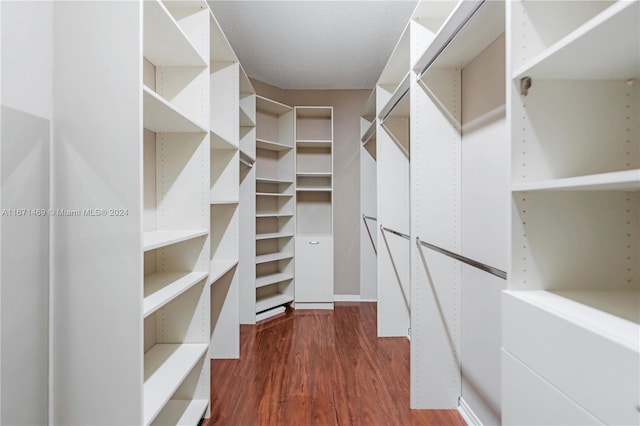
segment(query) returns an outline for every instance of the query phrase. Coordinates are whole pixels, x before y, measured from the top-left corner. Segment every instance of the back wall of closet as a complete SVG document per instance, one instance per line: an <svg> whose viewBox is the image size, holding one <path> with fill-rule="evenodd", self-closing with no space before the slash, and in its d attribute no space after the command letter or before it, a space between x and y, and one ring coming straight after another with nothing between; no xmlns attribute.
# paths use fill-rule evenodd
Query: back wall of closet
<svg viewBox="0 0 640 426"><path fill-rule="evenodd" d="M360 114L369 95L370 90L284 90L252 79L252 83L258 95L264 96L292 106L318 105L334 107L334 227L334 294L339 295L358 296L364 292L360 287L360 230L361 226L360 205Z"/></svg>

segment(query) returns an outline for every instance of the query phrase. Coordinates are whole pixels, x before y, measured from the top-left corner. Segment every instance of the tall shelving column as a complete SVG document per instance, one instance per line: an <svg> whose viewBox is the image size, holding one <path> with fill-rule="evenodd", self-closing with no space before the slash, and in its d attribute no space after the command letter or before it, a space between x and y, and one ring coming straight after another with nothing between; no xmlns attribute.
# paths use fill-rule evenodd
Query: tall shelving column
<svg viewBox="0 0 640 426"><path fill-rule="evenodd" d="M507 208L504 201L508 183L506 162L507 132L504 104L504 3L475 1L443 2L422 1L413 14L412 63L415 83L412 87L411 126L412 282L411 401L414 408L461 408L474 423L499 424L500 396L500 293L506 286L504 278L472 266L463 259L487 265L502 272L507 266ZM444 253L437 248L462 256L462 260Z"/></svg>
<svg viewBox="0 0 640 426"><path fill-rule="evenodd" d="M360 297L364 300L377 300L377 223L377 167L376 163L377 153L376 130L377 125L376 104L376 91L374 87L367 101L360 120L362 146L360 152L361 176L361 211L362 217L360 237Z"/></svg>
<svg viewBox="0 0 640 426"><path fill-rule="evenodd" d="M294 127L293 108L275 101L257 95L256 104L256 212L255 220L256 228L256 268L253 321L259 321L282 312L294 300L294 243L293 239L294 227Z"/></svg>
<svg viewBox="0 0 640 426"><path fill-rule="evenodd" d="M296 262L295 305L296 309L333 309L334 289L333 211L333 107L313 106L295 107L296 187L296 230L295 253Z"/></svg>
<svg viewBox="0 0 640 426"><path fill-rule="evenodd" d="M196 424L210 404L209 365L206 354L209 347L209 287L206 279L209 271L209 247L206 243L209 233L209 45L209 10L205 3L159 2L143 2L144 23L143 46L143 109L144 131L143 154L144 215L143 219L144 281L144 341L140 345L144 347L143 424L155 422L163 424L179 422Z"/></svg>
<svg viewBox="0 0 640 426"><path fill-rule="evenodd" d="M378 244L377 263L377 315L378 337L407 336L410 328L410 296L409 292L410 270L409 242L400 236L384 232L382 226L403 234L409 234L410 229L409 178L409 114L410 26L407 24L376 84L375 97L376 132L377 218L375 233Z"/></svg>
<svg viewBox="0 0 640 426"><path fill-rule="evenodd" d="M231 47L214 16L211 13L211 76L211 173L210 177L211 229L210 245L211 249L210 275L211 293L211 358L239 358L240 282L239 263L240 193L239 189L240 159L239 149L241 126L240 118L242 114L251 115L251 100L255 95L251 86L243 75L243 71Z"/></svg>
<svg viewBox="0 0 640 426"><path fill-rule="evenodd" d="M640 281L639 277L640 183L640 84L640 3L636 1L599 2L577 1L536 2L508 1L507 18L511 50L508 62L508 111L511 124L511 258L509 290L503 294L502 422L514 424L639 424L640 389Z"/></svg>

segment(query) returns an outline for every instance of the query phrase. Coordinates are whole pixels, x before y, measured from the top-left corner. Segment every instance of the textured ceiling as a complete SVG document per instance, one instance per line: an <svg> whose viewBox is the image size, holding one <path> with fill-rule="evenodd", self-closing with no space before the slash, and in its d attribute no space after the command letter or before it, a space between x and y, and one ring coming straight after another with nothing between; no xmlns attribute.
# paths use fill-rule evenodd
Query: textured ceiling
<svg viewBox="0 0 640 426"><path fill-rule="evenodd" d="M280 1L210 0L209 4L247 73L250 77L284 89L364 89L373 87L409 19L416 4L416 0L340 1Z"/></svg>

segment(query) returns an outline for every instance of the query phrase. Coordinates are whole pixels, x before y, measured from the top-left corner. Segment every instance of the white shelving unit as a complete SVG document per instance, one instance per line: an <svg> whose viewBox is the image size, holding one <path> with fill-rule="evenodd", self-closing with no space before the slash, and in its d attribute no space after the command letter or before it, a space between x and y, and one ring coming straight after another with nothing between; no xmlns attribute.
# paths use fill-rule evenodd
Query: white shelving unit
<svg viewBox="0 0 640 426"><path fill-rule="evenodd" d="M511 261L509 291L503 295L503 423L557 424L559 416L564 423L599 424L635 424L639 422L640 333L638 220L640 205L640 142L639 125L640 91L636 80L640 77L640 3L636 1L598 2L508 2L507 21L512 34L508 92L511 129Z"/></svg>
<svg viewBox="0 0 640 426"><path fill-rule="evenodd" d="M255 195L256 205L255 224L256 228L255 245L256 254L255 263L255 279L252 298L252 309L248 322L253 323L283 312L285 307L293 301L294 287L294 245L293 236L295 223L294 214L294 113L292 107L258 95L256 101L256 190Z"/></svg>
<svg viewBox="0 0 640 426"><path fill-rule="evenodd" d="M251 198L243 197L240 185L241 159L244 154L252 155L255 114L255 93L243 69L215 18L211 14L211 76L211 125L212 145L210 155L211 171L210 175L211 251L209 283L211 287L211 358L239 358L239 334L241 285L243 260L240 255L241 236L240 232L243 209L251 210Z"/></svg>
<svg viewBox="0 0 640 426"><path fill-rule="evenodd" d="M378 300L377 265L377 250L378 246L377 235L378 224L377 217L377 166L376 161L377 151L376 128L377 130L376 89L374 87L365 105L360 121L362 147L360 151L360 183L361 211L362 217L360 235L360 297L365 300Z"/></svg>
<svg viewBox="0 0 640 426"><path fill-rule="evenodd" d="M296 242L295 246L296 272L295 307L302 309L333 309L334 290L333 285L333 251L333 108L321 106L295 107L296 205Z"/></svg>
<svg viewBox="0 0 640 426"><path fill-rule="evenodd" d="M144 130L143 153L143 181L145 214L143 219L144 285L143 313L144 323L144 375L142 415L143 424L152 424L158 415L169 415L163 412L169 401L205 401L210 398L209 381L209 368L205 355L209 346L209 288L207 284L209 248L205 241L209 238L208 179L209 171L208 152L210 147L208 105L210 85L208 74L209 53L208 44L209 10L205 3L178 3L151 1L143 3L143 120ZM204 415L208 405L199 404L200 410L196 422Z"/></svg>

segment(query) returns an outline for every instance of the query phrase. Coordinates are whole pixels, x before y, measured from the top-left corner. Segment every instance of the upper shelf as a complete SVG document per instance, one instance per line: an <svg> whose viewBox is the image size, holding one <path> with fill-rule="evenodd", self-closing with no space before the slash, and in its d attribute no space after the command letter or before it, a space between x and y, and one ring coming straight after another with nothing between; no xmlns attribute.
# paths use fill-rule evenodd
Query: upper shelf
<svg viewBox="0 0 640 426"><path fill-rule="evenodd" d="M147 87L145 86L143 90L143 113L144 127L155 132L183 132L192 133L207 132L204 128L178 111L166 100Z"/></svg>
<svg viewBox="0 0 640 426"><path fill-rule="evenodd" d="M288 112L292 111L294 109L291 107L286 105L258 95L256 97L256 108L257 110L269 113L273 115L281 115Z"/></svg>
<svg viewBox="0 0 640 426"><path fill-rule="evenodd" d="M588 79L625 80L640 77L640 37L638 33L640 26L640 2L618 1L551 46L529 62L515 70L513 78L517 79L525 76L554 79Z"/></svg>
<svg viewBox="0 0 640 426"><path fill-rule="evenodd" d="M402 101L409 92L410 86L410 79L411 73L407 72L405 76L399 84L387 102L380 111L379 117L382 121L393 113L396 116L409 116L409 106L407 102L406 111L397 110L398 106L402 106Z"/></svg>
<svg viewBox="0 0 640 426"><path fill-rule="evenodd" d="M640 191L640 170L630 170L567 178L541 181L537 182L513 184L512 191L553 191L566 190L570 191L585 190L601 190L624 191Z"/></svg>
<svg viewBox="0 0 640 426"><path fill-rule="evenodd" d="M144 16L143 55L152 63L157 66L207 66L206 60L201 56L164 5L158 0L144 1Z"/></svg>
<svg viewBox="0 0 640 426"><path fill-rule="evenodd" d="M299 148L330 148L332 145L332 141L330 140L297 140L295 145Z"/></svg>
<svg viewBox="0 0 640 426"><path fill-rule="evenodd" d="M225 62L230 63L239 62L227 38L213 13L210 13L210 56L211 62Z"/></svg>
<svg viewBox="0 0 640 426"><path fill-rule="evenodd" d="M282 144L282 143L265 140L256 138L256 149L263 149L273 151L277 151L290 150L294 148L289 145Z"/></svg>
<svg viewBox="0 0 640 426"><path fill-rule="evenodd" d="M167 246L200 237L208 235L208 230L194 230L166 231L159 230L161 231L154 231L144 232L143 237L143 250L147 251Z"/></svg>
<svg viewBox="0 0 640 426"><path fill-rule="evenodd" d="M505 19L504 2L479 0L460 1L439 29L434 38L422 55L412 67L420 77L430 68L463 68L501 34L505 28Z"/></svg>

